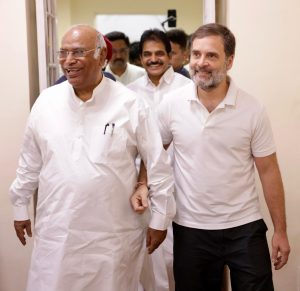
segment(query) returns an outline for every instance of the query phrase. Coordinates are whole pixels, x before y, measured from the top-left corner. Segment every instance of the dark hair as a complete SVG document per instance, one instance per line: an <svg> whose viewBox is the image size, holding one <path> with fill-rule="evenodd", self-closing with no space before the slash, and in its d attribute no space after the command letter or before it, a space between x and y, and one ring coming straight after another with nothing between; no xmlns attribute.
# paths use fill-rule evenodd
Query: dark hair
<svg viewBox="0 0 300 291"><path fill-rule="evenodd" d="M137 63L136 62L137 59L138 61L140 57L139 54L139 41L135 41L130 44L129 55L129 62L133 64Z"/></svg>
<svg viewBox="0 0 300 291"><path fill-rule="evenodd" d="M112 41L120 40L124 40L124 41L126 44L128 48L130 44L128 36L126 36L123 32L117 31L113 31L109 33L108 32L105 36L109 39L109 41L113 42Z"/></svg>
<svg viewBox="0 0 300 291"><path fill-rule="evenodd" d="M215 36L220 36L223 40L224 50L227 57L228 57L235 54L235 44L236 46L235 38L232 32L226 27L222 25L214 23L210 23L199 27L192 35L191 40L191 45L195 39L199 38L203 38L205 37L214 35Z"/></svg>
<svg viewBox="0 0 300 291"><path fill-rule="evenodd" d="M187 47L187 42L188 36L185 32L184 30L180 29L173 29L168 31L167 30L166 34L170 42L171 41L173 43L178 44L182 50L185 50Z"/></svg>
<svg viewBox="0 0 300 291"><path fill-rule="evenodd" d="M139 50L139 54L142 55L144 43L147 41L151 40L152 41L162 42L163 43L167 53L169 55L171 51L171 47L170 42L166 35L166 33L160 30L156 29L151 29L144 31L141 37L140 41Z"/></svg>

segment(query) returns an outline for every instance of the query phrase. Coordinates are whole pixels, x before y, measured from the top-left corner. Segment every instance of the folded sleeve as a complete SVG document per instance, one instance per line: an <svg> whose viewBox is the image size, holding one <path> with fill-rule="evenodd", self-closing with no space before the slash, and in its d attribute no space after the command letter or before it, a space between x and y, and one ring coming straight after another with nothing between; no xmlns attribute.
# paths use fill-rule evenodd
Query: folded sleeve
<svg viewBox="0 0 300 291"><path fill-rule="evenodd" d="M170 158L166 151L164 150L157 122L150 108L143 104L139 104L139 113L137 130L136 135L137 133L138 150L146 166L148 179L148 184L150 187L150 199L152 214L151 220L149 226L154 229L165 230L168 226L175 215L176 210L174 196L174 181L172 171Z"/></svg>

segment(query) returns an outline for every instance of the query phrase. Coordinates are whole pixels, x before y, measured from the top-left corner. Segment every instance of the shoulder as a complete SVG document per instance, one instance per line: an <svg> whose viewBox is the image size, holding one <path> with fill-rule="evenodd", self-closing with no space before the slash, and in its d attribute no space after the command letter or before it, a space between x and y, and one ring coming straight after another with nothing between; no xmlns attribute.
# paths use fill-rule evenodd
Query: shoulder
<svg viewBox="0 0 300 291"><path fill-rule="evenodd" d="M135 90L139 88L143 88L146 86L145 82L146 80L146 76L144 75L140 77L134 81L128 84L127 87L128 88L132 90Z"/></svg>
<svg viewBox="0 0 300 291"><path fill-rule="evenodd" d="M184 77L181 77L187 80L187 83L185 80L181 85L180 87L172 89L166 95L165 94L166 98L170 98L181 99L191 98L195 93L195 86L193 82L188 79Z"/></svg>
<svg viewBox="0 0 300 291"><path fill-rule="evenodd" d="M42 91L37 99L36 104L38 100L40 104L41 103L50 103L62 101L62 99L65 99L61 96L66 96L66 94L70 92L70 88L71 88L70 84L68 82L64 81L64 82L54 85L43 90Z"/></svg>
<svg viewBox="0 0 300 291"><path fill-rule="evenodd" d="M253 113L257 112L261 112L265 107L263 103L258 98L239 88L238 87L237 94L237 106L241 108L246 108L249 112L253 112Z"/></svg>
<svg viewBox="0 0 300 291"><path fill-rule="evenodd" d="M138 72L145 73L145 69L141 67L128 63L127 66L127 67L129 71L133 71Z"/></svg>
<svg viewBox="0 0 300 291"><path fill-rule="evenodd" d="M174 89L164 95L164 98L159 106L159 107L172 109L171 108L175 110L179 110L180 111L187 103L188 105L188 100L190 100L194 98L195 94L195 87L193 82L189 82L189 83L182 86L176 89Z"/></svg>
<svg viewBox="0 0 300 291"><path fill-rule="evenodd" d="M40 120L40 118L46 118L51 111L55 114L63 107L66 102L68 96L70 91L69 84L68 82L64 82L47 88L42 91L35 101L31 109L30 116L31 120Z"/></svg>
<svg viewBox="0 0 300 291"><path fill-rule="evenodd" d="M249 113L253 110L261 110L264 106L260 100L247 92L236 85L236 84L232 78L229 78L230 82L226 98L229 100L233 100L230 102L235 102L236 108L239 109L243 109L243 108L249 112Z"/></svg>
<svg viewBox="0 0 300 291"><path fill-rule="evenodd" d="M190 75L187 69L183 67L177 71L176 72L180 74L186 78L189 78L190 80Z"/></svg>
<svg viewBox="0 0 300 291"><path fill-rule="evenodd" d="M126 103L135 102L137 98L137 94L130 88L119 82L116 82L109 79L106 79L106 86L105 90L112 100L116 99L119 102Z"/></svg>
<svg viewBox="0 0 300 291"><path fill-rule="evenodd" d="M177 72L174 72L174 77L173 82L175 83L179 83L183 85L188 84L189 84L193 83L191 79L188 78Z"/></svg>
<svg viewBox="0 0 300 291"><path fill-rule="evenodd" d="M128 63L127 66L126 70L127 74L128 74L135 79L141 77L145 75L146 73L145 69L141 67Z"/></svg>
<svg viewBox="0 0 300 291"><path fill-rule="evenodd" d="M115 76L111 73L107 71L103 71L103 75L108 78L114 81L116 81L116 80Z"/></svg>

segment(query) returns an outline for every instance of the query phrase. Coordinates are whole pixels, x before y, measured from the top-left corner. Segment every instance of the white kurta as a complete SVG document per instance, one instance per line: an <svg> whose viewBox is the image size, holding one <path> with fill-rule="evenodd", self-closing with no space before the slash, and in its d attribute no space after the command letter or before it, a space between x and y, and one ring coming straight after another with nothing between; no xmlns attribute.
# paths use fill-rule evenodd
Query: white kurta
<svg viewBox="0 0 300 291"><path fill-rule="evenodd" d="M171 225L168 229L167 237L161 245L150 257L145 259L145 261L141 280L146 290L165 291L171 291L175 290L175 285L173 275L173 236ZM166 94L176 90L188 84L194 84L191 80L179 74L174 72L173 68L169 67L160 80L157 86L152 83L148 76L144 76L129 84L127 87L137 93L140 98L141 96L152 109L156 113L161 102L163 101ZM173 149L172 143L168 150L170 156L173 157Z"/></svg>
<svg viewBox="0 0 300 291"><path fill-rule="evenodd" d="M147 163L150 186L153 192L151 199L152 213L150 227L165 230L176 211L173 196L173 180L168 156L163 149L158 128L148 108L130 91L123 86L104 77L89 101L83 102L76 97L68 81L46 89L37 100L30 115L27 126L16 178L10 190L16 220L28 220L27 207L35 188L39 188L33 252L28 282L27 291L136 291L144 254L146 249L144 242L147 219L132 210L129 199L134 190L136 178L135 158L138 151Z"/></svg>

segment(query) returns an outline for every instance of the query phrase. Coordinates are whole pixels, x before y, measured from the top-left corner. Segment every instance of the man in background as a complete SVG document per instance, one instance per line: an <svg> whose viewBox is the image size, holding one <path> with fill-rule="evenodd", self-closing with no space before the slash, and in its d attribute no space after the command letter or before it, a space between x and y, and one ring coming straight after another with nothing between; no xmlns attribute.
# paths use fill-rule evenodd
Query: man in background
<svg viewBox="0 0 300 291"><path fill-rule="evenodd" d="M153 252L165 238L168 225L175 212L172 173L167 153L163 150L159 130L149 108L130 90L119 83L103 77L102 70L107 54L107 49L103 36L92 27L85 25L76 25L67 31L62 40L61 47L58 53L59 62L68 81L48 88L42 92L32 108L26 128L16 177L10 189L10 196L14 209L14 224L17 235L22 244L26 244L25 232L31 237L31 224L27 208L34 192L38 188L34 244L27 286L27 291L56 291L77 290L92 291L107 290L111 291L130 290L138 290L138 284L146 247L149 253ZM132 211L129 201L137 181L135 161L138 152L148 167L152 216L150 221Z"/></svg>
<svg viewBox="0 0 300 291"><path fill-rule="evenodd" d="M129 63L129 49L130 45L129 38L122 32L117 31L113 31L105 35L112 44L112 56L110 61L106 67L105 71L109 72L109 73L113 74L117 81L121 82L122 84L126 85L134 81L145 74L145 70L142 68Z"/></svg>
<svg viewBox="0 0 300 291"><path fill-rule="evenodd" d="M190 78L189 72L188 71L184 66L188 62L189 54L187 46L188 36L182 29L172 29L166 32L166 33L169 40L171 44L171 57L172 55L171 61L174 71L183 75L188 78Z"/></svg>
<svg viewBox="0 0 300 291"><path fill-rule="evenodd" d="M175 73L171 64L171 46L165 32L155 29L145 30L140 39L139 51L141 62L147 73L147 74L127 86L127 87L135 92L139 97L144 99L156 114L160 102L164 99L164 95L169 92L177 89L192 82L187 78L179 74ZM152 266L146 265L144 275L149 278L151 282L141 280L146 290L151 290L147 284L151 284L155 291L174 291L173 264L173 245L172 228L169 228L166 240L151 256ZM143 186L145 188L143 193L147 193L147 187L142 185L137 189L136 196L139 191L143 191ZM140 177L139 182L146 185L147 177ZM172 149L169 149L170 156L172 156ZM149 273L153 273L152 279Z"/></svg>
<svg viewBox="0 0 300 291"><path fill-rule="evenodd" d="M130 43L129 56L129 62L134 65L142 67L141 61L139 53L139 41L135 41Z"/></svg>

